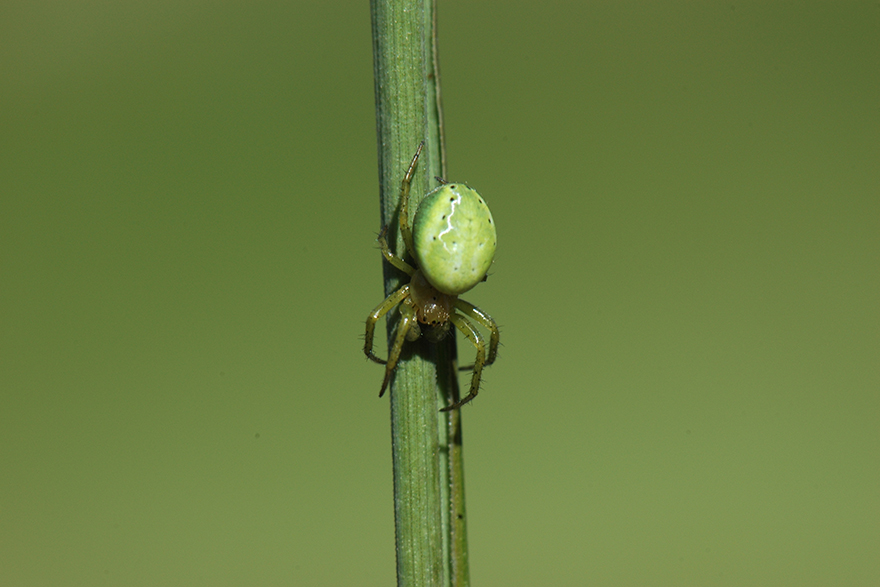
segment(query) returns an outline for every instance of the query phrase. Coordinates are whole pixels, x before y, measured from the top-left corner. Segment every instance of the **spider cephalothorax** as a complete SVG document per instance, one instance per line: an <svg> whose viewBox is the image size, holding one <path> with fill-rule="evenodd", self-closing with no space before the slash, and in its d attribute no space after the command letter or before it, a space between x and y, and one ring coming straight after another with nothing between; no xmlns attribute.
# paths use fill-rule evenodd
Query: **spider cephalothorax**
<svg viewBox="0 0 880 587"><path fill-rule="evenodd" d="M495 361L499 340L498 327L491 317L475 306L457 297L484 279L493 260L496 246L496 231L492 216L485 202L477 192L466 185L443 182L421 201L411 227L408 215L410 183L422 149L423 143L416 152L401 184L400 195L400 228L407 251L417 264L416 268L391 252L385 237L387 225L380 234L378 240L382 254L391 265L411 276L410 281L389 295L367 318L364 351L368 358L387 367L379 396L383 396L398 361L405 340L414 341L422 335L434 342L442 340L453 325L469 339L477 351L473 372L469 394L459 401L443 409L447 411L460 407L474 398L479 390L482 369ZM400 307L400 317L387 362L372 352L375 323L395 307ZM472 325L471 318L491 332L488 349L483 335Z"/></svg>

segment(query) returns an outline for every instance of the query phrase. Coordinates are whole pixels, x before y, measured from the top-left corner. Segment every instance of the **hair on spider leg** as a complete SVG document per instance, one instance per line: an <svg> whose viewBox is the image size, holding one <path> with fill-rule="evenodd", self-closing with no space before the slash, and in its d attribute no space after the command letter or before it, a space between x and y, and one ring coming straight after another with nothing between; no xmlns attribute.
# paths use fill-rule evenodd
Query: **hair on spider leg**
<svg viewBox="0 0 880 587"><path fill-rule="evenodd" d="M382 239L387 235L388 229L388 224L385 224L378 232L374 233L375 237L374 240L377 246L373 247L381 250L381 247L379 243L381 239Z"/></svg>
<svg viewBox="0 0 880 587"><path fill-rule="evenodd" d="M498 341L496 344L494 354L491 361L487 361L483 366L484 369L494 364L501 352L501 347L506 346L501 342L500 335ZM456 371L463 372L473 371L475 364L471 363L463 366L457 366ZM503 325L496 324L499 333L504 329Z"/></svg>
<svg viewBox="0 0 880 587"><path fill-rule="evenodd" d="M461 408L466 405L473 405L479 395L479 392L483 390L486 379L485 377L481 377L479 385L474 394L469 396L461 394L457 397L453 403L440 410L442 412L447 412Z"/></svg>

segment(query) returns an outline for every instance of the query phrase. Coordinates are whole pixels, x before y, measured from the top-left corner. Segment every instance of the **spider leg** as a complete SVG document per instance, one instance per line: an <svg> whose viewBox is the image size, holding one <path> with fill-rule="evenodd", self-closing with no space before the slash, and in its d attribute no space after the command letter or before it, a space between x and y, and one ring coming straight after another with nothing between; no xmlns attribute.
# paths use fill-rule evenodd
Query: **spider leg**
<svg viewBox="0 0 880 587"><path fill-rule="evenodd" d="M485 363L485 359L486 351L484 338L474 327L466 317L458 314L452 314L449 319L476 347L477 353L473 369L473 373L470 390L468 395L459 401L440 410L442 412L447 412L460 407L474 399L478 393L480 384L482 370Z"/></svg>
<svg viewBox="0 0 880 587"><path fill-rule="evenodd" d="M403 345L408 333L416 320L415 310L410 304L400 304L400 310L401 316L397 326L397 330L394 342L389 352L389 357L386 366L385 376L380 390L379 397L382 397L387 387L393 372L397 364Z"/></svg>
<svg viewBox="0 0 880 587"><path fill-rule="evenodd" d="M424 141L422 141L419 146L401 183L400 194L400 218L399 216L400 230L402 235L407 249L410 254L414 256L415 250L413 243L412 231L409 222L409 218L408 207L411 181L421 152L424 146Z"/></svg>
<svg viewBox="0 0 880 587"><path fill-rule="evenodd" d="M498 327L494 320L486 313L469 302L457 298L454 303L456 308L479 323L490 332L490 341L489 345L488 356L483 366L488 366L494 363L497 355L500 335ZM458 368L462 371L472 370L474 365Z"/></svg>
<svg viewBox="0 0 880 587"><path fill-rule="evenodd" d="M385 236L387 232L388 225L384 226L377 239L379 243L382 254L388 263L400 270L411 276L415 273L416 270L402 259L392 253L389 247Z"/></svg>
<svg viewBox="0 0 880 587"><path fill-rule="evenodd" d="M370 313L366 321L366 326L364 342L364 351L367 357L377 363L386 365L386 361L375 355L372 350L374 334L374 330L376 322L409 295L409 284L406 284L391 294L378 306Z"/></svg>

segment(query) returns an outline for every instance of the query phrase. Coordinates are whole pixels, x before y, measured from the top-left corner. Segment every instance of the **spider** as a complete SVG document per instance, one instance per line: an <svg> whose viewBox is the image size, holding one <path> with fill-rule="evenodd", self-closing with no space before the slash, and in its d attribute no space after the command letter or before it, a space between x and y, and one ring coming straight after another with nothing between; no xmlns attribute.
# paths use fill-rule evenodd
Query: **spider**
<svg viewBox="0 0 880 587"><path fill-rule="evenodd" d="M370 313L366 321L364 352L370 360L387 365L379 396L383 395L397 364L405 340L416 341L421 335L435 343L444 339L453 324L475 346L477 355L474 364L460 369L473 371L469 393L464 398L440 410L446 412L459 408L474 399L479 391L482 369L495 361L499 342L499 330L493 319L483 311L458 296L486 279L486 274L493 261L496 247L496 230L489 207L477 192L464 184L451 184L437 177L441 185L426 195L418 207L411 226L408 213L410 183L424 144L420 143L401 184L399 225L407 251L416 262L416 267L390 251L386 240L387 224L380 233L378 240L383 257L391 265L412 277L410 281L392 293ZM395 307L400 308L400 318L387 361L376 356L372 351L375 323ZM484 336L475 328L471 320L476 321L490 332L488 351Z"/></svg>

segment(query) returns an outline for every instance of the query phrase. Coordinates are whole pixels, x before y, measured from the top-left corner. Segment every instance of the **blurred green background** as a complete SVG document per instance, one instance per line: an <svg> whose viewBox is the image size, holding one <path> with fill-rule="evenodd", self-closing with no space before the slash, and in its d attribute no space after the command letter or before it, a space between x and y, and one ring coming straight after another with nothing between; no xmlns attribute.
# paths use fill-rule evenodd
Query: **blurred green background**
<svg viewBox="0 0 880 587"><path fill-rule="evenodd" d="M451 180L466 181L486 196L499 227L499 251L490 280L464 296L493 315L502 326L502 351L477 400L463 410L473 585L880 585L880 273L880 4L873 2L470 3L440 2L440 46ZM363 320L382 297L370 20L367 2L72 2L11 0L0 12L0 585L84 585L390 585L395 581L388 401L377 397L382 371L361 353Z"/></svg>

